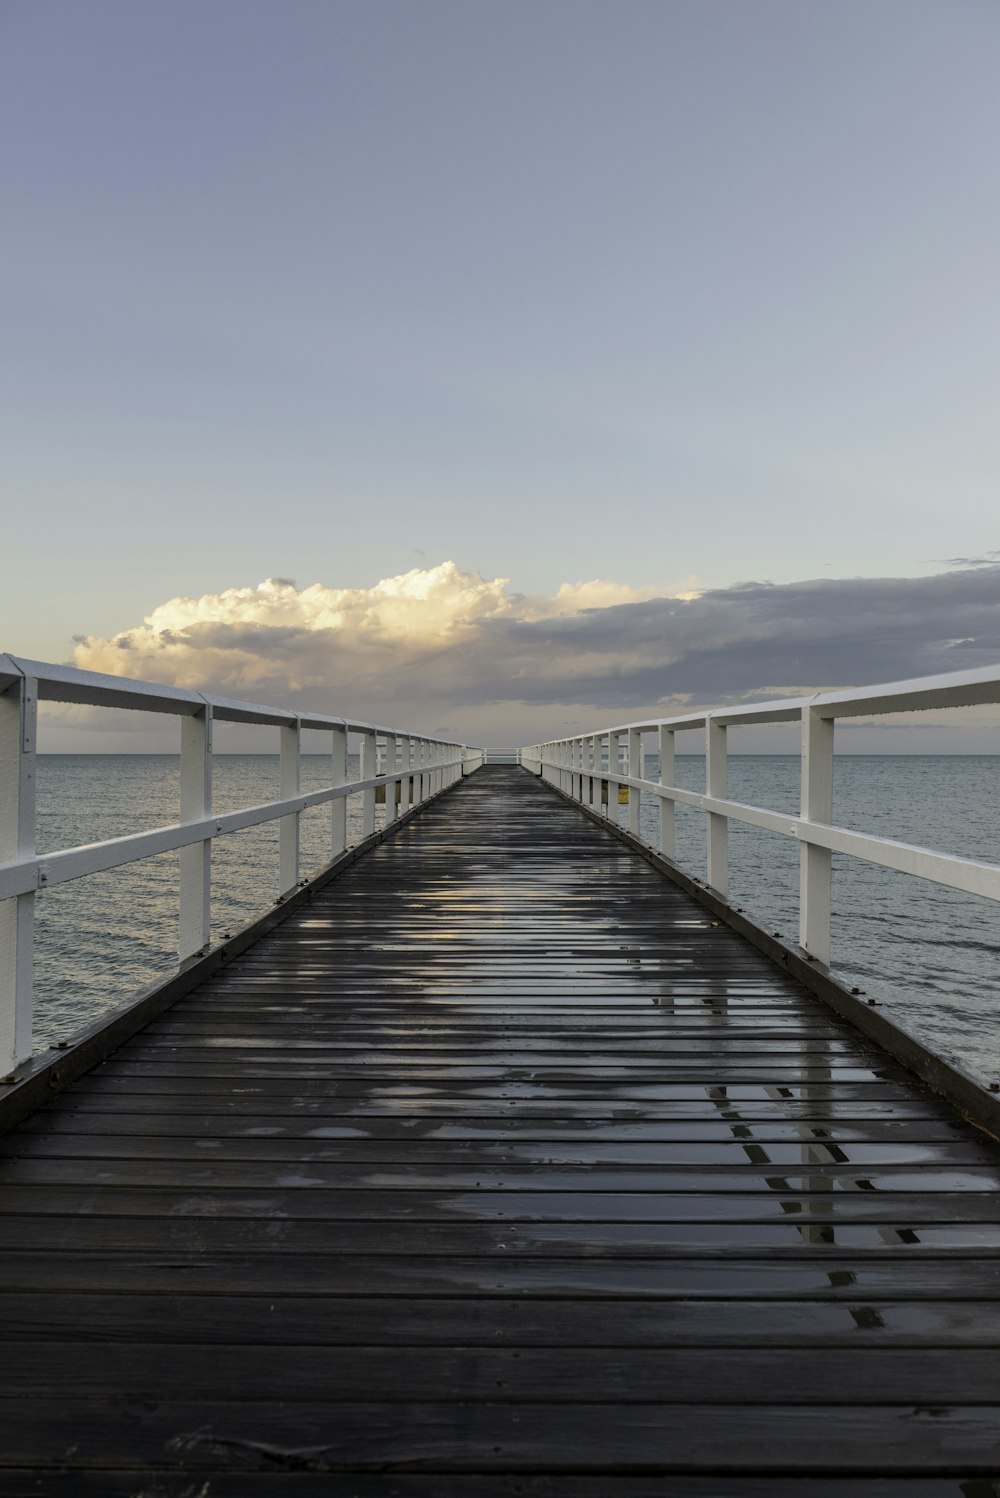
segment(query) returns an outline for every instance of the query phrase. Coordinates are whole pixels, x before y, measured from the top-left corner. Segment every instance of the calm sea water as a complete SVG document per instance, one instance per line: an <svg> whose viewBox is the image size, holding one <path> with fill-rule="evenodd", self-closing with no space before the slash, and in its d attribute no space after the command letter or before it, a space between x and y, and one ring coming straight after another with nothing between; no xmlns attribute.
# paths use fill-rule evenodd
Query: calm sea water
<svg viewBox="0 0 1000 1498"><path fill-rule="evenodd" d="M990 1076L1000 1077L1000 919L996 904L834 855L834 968L845 980L893 1007L941 1050L953 1052ZM40 1049L70 1034L175 965L178 857L169 854L47 891L37 899L37 1043ZM968 857L1000 862L1000 756L845 756L835 759L834 820L841 825ZM180 801L176 756L46 756L39 758L39 847L47 851L175 822ZM792 840L733 822L730 847L731 899L762 925L794 940L797 931L798 847ZM213 855L213 935L235 930L273 902L277 892L277 825L217 839ZM798 814L798 756L733 756L729 763L730 798ZM215 810L224 811L278 797L278 756L218 756L213 785ZM693 875L705 876L705 819L702 812L679 806L677 858ZM303 872L323 866L329 856L329 812L318 807L302 817ZM677 756L677 783L694 790L704 788L703 756ZM326 784L327 757L303 757L303 790ZM657 842L657 805L643 797L641 832L646 841ZM348 842L360 837L360 797L348 802ZM656 757L647 756L646 774L656 777Z"/></svg>

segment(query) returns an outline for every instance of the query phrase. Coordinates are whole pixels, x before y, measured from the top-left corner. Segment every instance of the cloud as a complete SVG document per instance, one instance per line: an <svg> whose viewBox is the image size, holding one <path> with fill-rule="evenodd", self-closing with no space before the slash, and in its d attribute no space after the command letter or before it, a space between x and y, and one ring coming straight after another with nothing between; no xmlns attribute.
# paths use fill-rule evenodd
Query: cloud
<svg viewBox="0 0 1000 1498"><path fill-rule="evenodd" d="M454 689L481 688L480 672L494 649L502 649L502 636L489 633L494 624L538 625L634 603L662 592L597 579L562 584L553 596L515 594L505 578L487 579L447 562L381 580L368 589L336 589L317 583L299 590L291 580L271 577L255 587L235 588L198 598L177 597L155 607L142 623L110 637L75 636L74 662L84 668L285 703L307 695L311 705L332 707L332 697L350 690L353 701L360 693L369 701L397 697L401 686L426 698L448 696Z"/></svg>
<svg viewBox="0 0 1000 1498"><path fill-rule="evenodd" d="M945 559L943 565L956 568L993 567L1000 565L1000 551L991 551L977 557L958 557Z"/></svg>
<svg viewBox="0 0 1000 1498"><path fill-rule="evenodd" d="M1000 564L980 565L925 578L825 579L778 585L753 581L700 593L690 580L671 591L593 580L562 585L550 596L512 592L508 578L487 579L447 562L382 580L368 589L338 589L317 583L301 589L285 578L198 598L175 598L156 607L142 623L109 638L78 639L73 659L83 667L277 703L401 722L477 720L476 709L492 708L491 723L532 725L550 716L554 726L570 707L586 722L659 709L662 714L694 705L891 680L1000 662Z"/></svg>

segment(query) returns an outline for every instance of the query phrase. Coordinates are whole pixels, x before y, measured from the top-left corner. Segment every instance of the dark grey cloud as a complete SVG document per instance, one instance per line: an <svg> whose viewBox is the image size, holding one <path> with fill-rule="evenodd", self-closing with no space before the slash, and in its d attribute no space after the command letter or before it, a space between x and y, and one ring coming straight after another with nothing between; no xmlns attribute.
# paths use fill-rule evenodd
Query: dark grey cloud
<svg viewBox="0 0 1000 1498"><path fill-rule="evenodd" d="M1000 566L987 567L923 578L819 580L783 585L750 583L708 592L695 600L658 599L541 621L485 620L479 626L478 671L467 673L464 689L479 701L571 702L622 708L686 694L703 701L724 701L763 691L861 685L1000 663Z"/></svg>
<svg viewBox="0 0 1000 1498"><path fill-rule="evenodd" d="M956 568L993 567L1000 564L1000 551L990 551L980 556L974 557L959 557L944 559L943 564Z"/></svg>

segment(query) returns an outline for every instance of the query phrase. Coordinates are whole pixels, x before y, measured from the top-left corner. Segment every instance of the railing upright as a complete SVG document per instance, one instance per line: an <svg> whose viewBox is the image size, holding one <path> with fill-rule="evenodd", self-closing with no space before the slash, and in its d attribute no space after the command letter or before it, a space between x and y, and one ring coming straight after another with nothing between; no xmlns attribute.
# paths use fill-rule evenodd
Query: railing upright
<svg viewBox="0 0 1000 1498"><path fill-rule="evenodd" d="M183 847L179 851L179 957L182 964L203 953L210 943L211 923L211 837ZM181 719L180 790L180 819L182 823L201 822L212 815L213 709L207 704L202 710Z"/></svg>
<svg viewBox="0 0 1000 1498"><path fill-rule="evenodd" d="M400 817L410 809L410 782L409 769L411 761L411 739L407 736L403 736L399 741L399 770L403 776L399 782L400 792L399 813Z"/></svg>
<svg viewBox="0 0 1000 1498"><path fill-rule="evenodd" d="M33 857L36 850L36 770L38 682L32 677L23 677L0 696L0 861ZM0 1073L4 1078L32 1055L34 890L0 902Z"/></svg>
<svg viewBox="0 0 1000 1498"><path fill-rule="evenodd" d="M643 778L642 744L642 735L638 730L630 729L628 735L628 774L634 778ZM629 793L628 831L638 838L640 827L641 791L635 786L631 786Z"/></svg>
<svg viewBox="0 0 1000 1498"><path fill-rule="evenodd" d="M676 855L676 814L675 803L672 797L662 796L659 799L659 828L660 850L664 856L673 860ZM659 784L673 786L675 778L675 734L672 729L662 726L659 730Z"/></svg>
<svg viewBox="0 0 1000 1498"><path fill-rule="evenodd" d="M375 779L377 775L376 737L374 732L366 731L360 735L361 752L360 757L360 775L362 780ZM373 784L362 791L362 837L366 838L372 835L375 829L375 788Z"/></svg>
<svg viewBox="0 0 1000 1498"><path fill-rule="evenodd" d="M385 742L385 756L384 771L387 777L394 775L397 769L397 738L393 735L386 735ZM399 814L397 806L397 782L387 779L385 790L386 800L386 821L390 822L396 819Z"/></svg>
<svg viewBox="0 0 1000 1498"><path fill-rule="evenodd" d="M279 795L282 800L299 795L301 788L301 737L300 722L296 719L293 723L281 725L279 729ZM298 885L300 874L300 812L279 819L279 897L284 897Z"/></svg>
<svg viewBox="0 0 1000 1498"><path fill-rule="evenodd" d="M617 823L618 817L617 808L621 782L619 778L621 771L621 735L617 731L608 735L608 763L609 767L607 813L608 818Z"/></svg>
<svg viewBox="0 0 1000 1498"><path fill-rule="evenodd" d="M813 824L831 824L833 813L834 720L807 706L802 711L801 762L801 813L803 821ZM830 849L803 841L800 848L800 946L819 962L829 965L831 955L832 854Z"/></svg>
<svg viewBox="0 0 1000 1498"><path fill-rule="evenodd" d="M709 717L706 726L706 790L709 797L722 800L727 799L727 725ZM724 898L728 892L728 816L710 811L708 819L707 858L707 881L709 886Z"/></svg>
<svg viewBox="0 0 1000 1498"><path fill-rule="evenodd" d="M339 786L347 783L347 745L348 735L346 727L333 727L332 734L331 765L331 786ZM347 797L341 797L331 800L331 858L336 859L346 849L347 837Z"/></svg>

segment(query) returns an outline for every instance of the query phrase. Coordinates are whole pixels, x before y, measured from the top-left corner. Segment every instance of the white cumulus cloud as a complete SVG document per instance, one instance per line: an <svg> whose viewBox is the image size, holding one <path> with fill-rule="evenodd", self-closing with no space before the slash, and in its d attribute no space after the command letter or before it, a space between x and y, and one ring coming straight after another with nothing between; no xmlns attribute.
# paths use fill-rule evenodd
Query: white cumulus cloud
<svg viewBox="0 0 1000 1498"><path fill-rule="evenodd" d="M334 588L318 582L301 589L288 579L270 578L254 587L236 587L197 598L177 597L156 606L140 624L108 637L78 637L73 662L86 669L282 703L295 701L319 709L357 713L401 696L410 701L449 695L474 682L479 695L492 626L537 625L662 596L663 588L639 588L599 579L562 584L552 596L512 592L509 578L488 579L447 562L381 580L368 588ZM560 665L572 675L593 670L598 660L587 653ZM512 659L507 664L516 679L524 665ZM551 663L540 659L531 670L546 672Z"/></svg>

